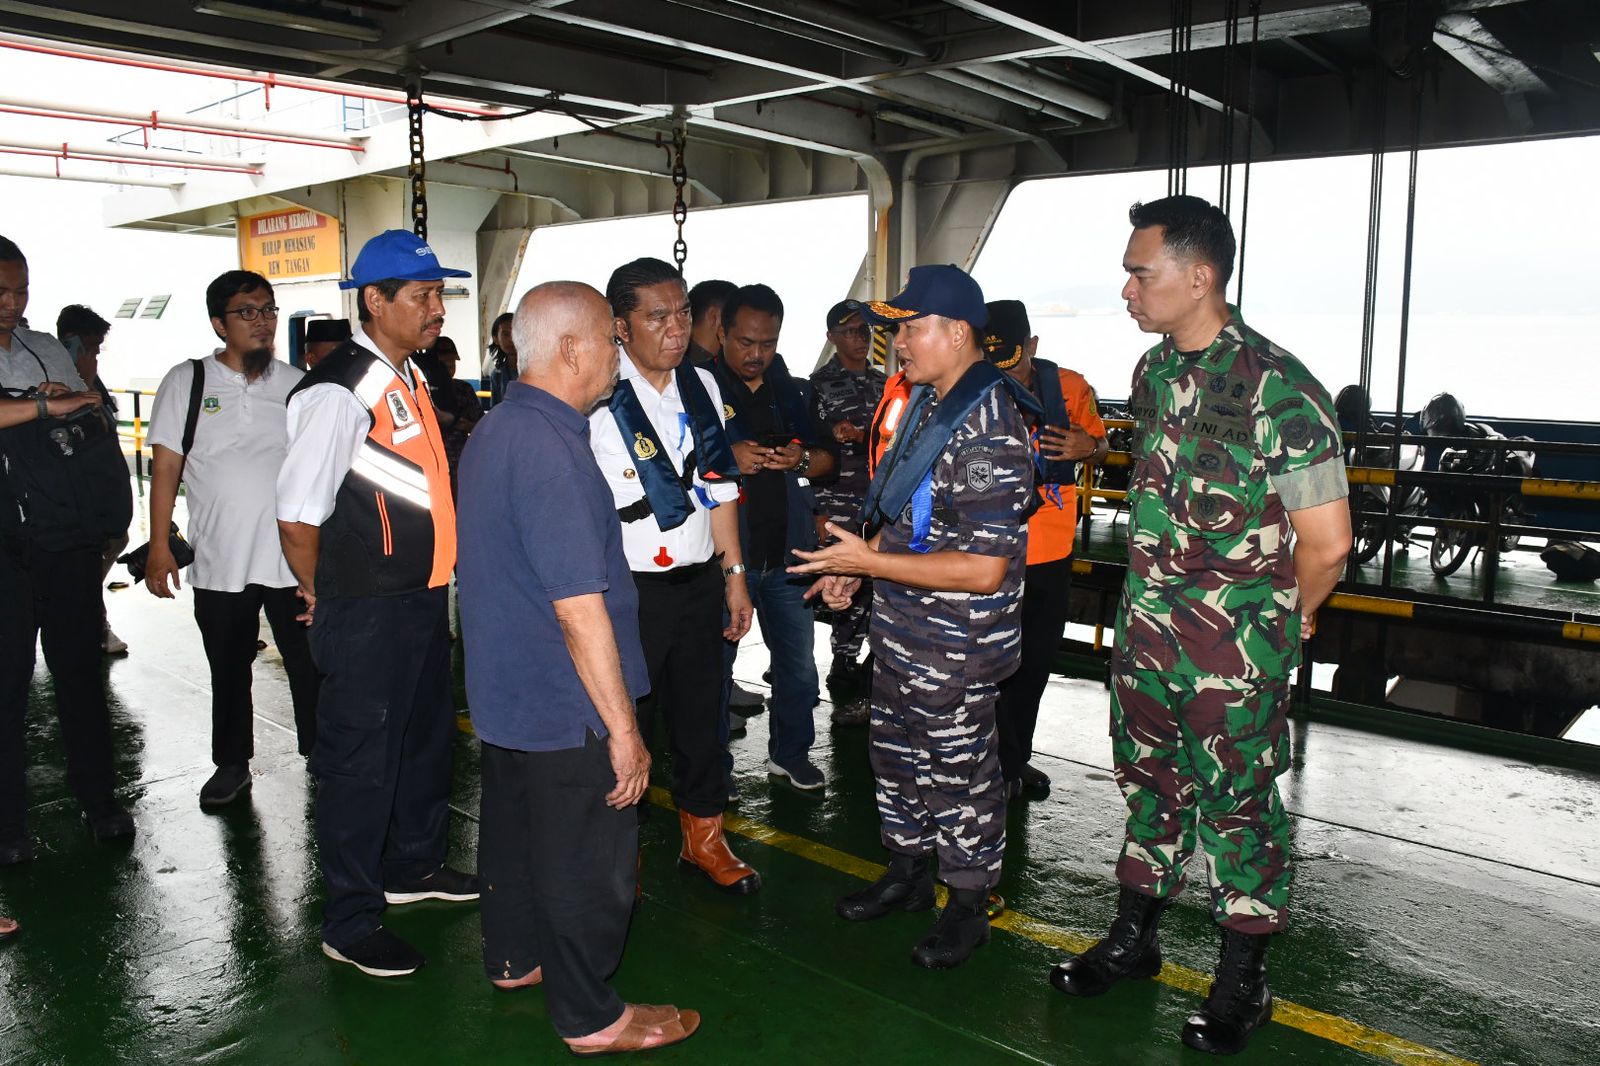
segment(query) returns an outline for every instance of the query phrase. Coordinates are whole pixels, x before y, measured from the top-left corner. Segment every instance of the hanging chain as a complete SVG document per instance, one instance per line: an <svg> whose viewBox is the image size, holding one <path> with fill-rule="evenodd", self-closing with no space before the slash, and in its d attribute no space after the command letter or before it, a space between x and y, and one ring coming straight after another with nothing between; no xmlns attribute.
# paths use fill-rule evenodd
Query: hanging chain
<svg viewBox="0 0 1600 1066"><path fill-rule="evenodd" d="M681 276L687 258L688 248L683 232L688 211L685 195L687 172L685 161L686 131L684 121L680 118L674 126L672 133L671 173L675 194L672 217L678 231L673 247L673 259Z"/></svg>
<svg viewBox="0 0 1600 1066"><path fill-rule="evenodd" d="M427 212L423 121L424 109L420 77L408 80L406 91L409 128L409 140L410 158L408 173L411 189L411 211L413 232L425 242L427 238Z"/></svg>

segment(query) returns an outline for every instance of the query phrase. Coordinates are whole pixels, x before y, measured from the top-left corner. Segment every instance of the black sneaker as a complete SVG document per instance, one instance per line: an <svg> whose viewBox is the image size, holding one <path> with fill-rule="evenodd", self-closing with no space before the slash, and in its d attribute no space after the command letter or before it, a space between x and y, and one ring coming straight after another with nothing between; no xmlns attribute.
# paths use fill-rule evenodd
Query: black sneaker
<svg viewBox="0 0 1600 1066"><path fill-rule="evenodd" d="M808 760L803 759L785 766L770 759L767 762L767 771L769 775L783 779L797 789L805 791L819 791L825 788L826 780L823 774Z"/></svg>
<svg viewBox="0 0 1600 1066"><path fill-rule="evenodd" d="M113 804L93 814L84 811L83 817L97 841L104 842L132 837L135 833L135 825L131 815L119 805Z"/></svg>
<svg viewBox="0 0 1600 1066"><path fill-rule="evenodd" d="M401 905L431 899L457 902L478 900L480 893L480 882L477 876L443 866L426 877L386 888L384 894L386 902L391 905Z"/></svg>
<svg viewBox="0 0 1600 1066"><path fill-rule="evenodd" d="M199 801L201 807L207 809L219 808L232 802L251 788L252 781L248 764L244 763L219 767L200 790Z"/></svg>
<svg viewBox="0 0 1600 1066"><path fill-rule="evenodd" d="M323 953L330 959L352 965L362 972L375 977L393 977L409 975L425 965L425 957L409 944L381 926L365 938L340 950L325 941L321 945Z"/></svg>

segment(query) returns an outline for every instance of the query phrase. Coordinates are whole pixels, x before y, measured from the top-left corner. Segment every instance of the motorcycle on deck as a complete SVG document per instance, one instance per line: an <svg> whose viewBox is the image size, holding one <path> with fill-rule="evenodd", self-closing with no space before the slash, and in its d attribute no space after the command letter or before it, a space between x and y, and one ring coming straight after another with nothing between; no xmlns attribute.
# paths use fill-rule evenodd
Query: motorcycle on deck
<svg viewBox="0 0 1600 1066"><path fill-rule="evenodd" d="M1533 476L1536 453L1526 449L1506 450L1496 470L1496 449L1488 447L1446 448L1440 459L1439 468L1442 472L1472 474L1500 473L1525 478ZM1440 526L1435 529L1430 550L1430 567L1437 576L1446 577L1459 570L1475 549L1481 550L1487 543L1488 531L1480 529ZM1489 521L1491 502L1496 494L1480 488L1438 489L1432 493L1428 514L1446 520L1483 523ZM1508 493L1501 496L1500 521L1504 524L1523 524L1526 519L1526 507L1521 494ZM1485 423L1467 423L1466 435L1489 439L1506 439ZM1503 552L1514 550L1521 540L1516 534L1502 534L1498 549Z"/></svg>

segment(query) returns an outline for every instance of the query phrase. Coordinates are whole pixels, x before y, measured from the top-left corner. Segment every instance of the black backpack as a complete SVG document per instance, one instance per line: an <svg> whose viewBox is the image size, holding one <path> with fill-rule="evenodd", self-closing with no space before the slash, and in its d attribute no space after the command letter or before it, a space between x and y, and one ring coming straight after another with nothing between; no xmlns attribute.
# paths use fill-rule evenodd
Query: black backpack
<svg viewBox="0 0 1600 1066"><path fill-rule="evenodd" d="M62 418L37 419L0 431L0 459L23 516L22 534L28 542L44 550L57 551L101 546L108 540L126 532L132 520L133 505L129 474L122 452L115 421L98 406L86 406ZM4 390L7 395L19 395L15 390Z"/></svg>

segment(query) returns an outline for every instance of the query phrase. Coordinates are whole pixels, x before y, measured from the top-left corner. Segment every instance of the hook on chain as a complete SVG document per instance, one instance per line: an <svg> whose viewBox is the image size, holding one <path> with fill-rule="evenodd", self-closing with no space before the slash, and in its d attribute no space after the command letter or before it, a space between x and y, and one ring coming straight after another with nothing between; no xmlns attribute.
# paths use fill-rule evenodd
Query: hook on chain
<svg viewBox="0 0 1600 1066"><path fill-rule="evenodd" d="M672 216L677 233L673 248L673 260L681 276L687 258L688 247L684 237L684 226L688 211L685 195L687 180L687 171L685 162L686 128L681 117L673 127L671 146L669 153L672 179L675 195Z"/></svg>
<svg viewBox="0 0 1600 1066"><path fill-rule="evenodd" d="M408 80L406 87L410 159L408 167L408 176L411 187L411 216L413 232L423 241L427 241L427 215L423 118L425 112L420 77Z"/></svg>

